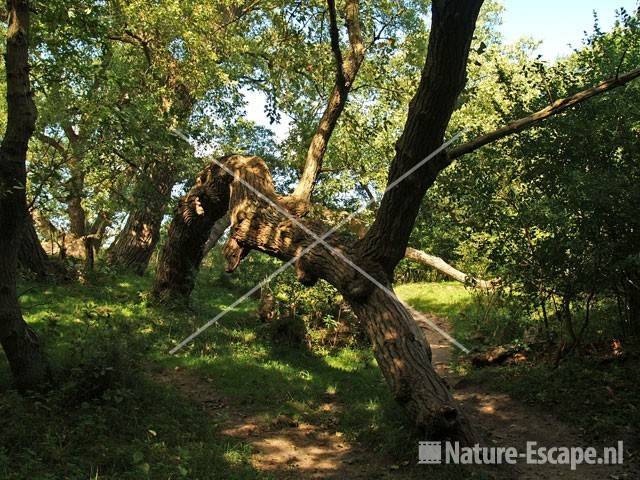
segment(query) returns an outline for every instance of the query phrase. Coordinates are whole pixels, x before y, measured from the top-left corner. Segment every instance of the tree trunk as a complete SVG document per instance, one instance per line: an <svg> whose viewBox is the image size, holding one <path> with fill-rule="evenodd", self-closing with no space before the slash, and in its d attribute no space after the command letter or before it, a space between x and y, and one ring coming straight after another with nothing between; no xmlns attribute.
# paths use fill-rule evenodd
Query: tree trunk
<svg viewBox="0 0 640 480"><path fill-rule="evenodd" d="M470 45L482 0L468 0L463 2L448 0L433 0L432 5L432 21L426 61L417 91L410 104L407 120L401 136L396 145L396 154L389 170L388 185L394 185L399 182L395 188L387 188L380 203L374 222L360 243L360 248L383 266L390 279L396 266L405 254L405 250L426 190L434 183L440 171L449 164L447 154L441 153L418 167L420 163L442 145L444 136L459 95L466 82L466 67Z"/></svg>
<svg viewBox="0 0 640 480"><path fill-rule="evenodd" d="M340 38L334 1L329 0L330 27L331 45L336 64L336 78L324 111L309 145L302 174L293 194L291 204L297 204L298 214L306 213L330 138L344 109L351 89L364 59L365 49L361 32L359 12L359 0L347 0L345 11L350 51L344 60L340 47ZM212 224L208 214L192 223L184 222L185 209L191 208L188 218L193 219L197 216L189 198L198 198L200 187L196 186L181 201L169 231L169 236L160 258L152 293L158 300L167 300L172 297L178 301L187 301L191 293L200 264L203 258L217 242L229 225L229 219L216 217ZM192 233L187 231L191 224L195 230ZM206 228L210 229L208 237L203 233Z"/></svg>
<svg viewBox="0 0 640 480"><path fill-rule="evenodd" d="M228 184L230 180L215 163L211 163L207 168L198 174L195 185L179 202L175 210L173 219L169 228L167 240L162 250L158 264L152 295L156 300L186 302L191 293L200 264L205 253L204 247L215 223L225 218L228 205ZM224 163L228 157L224 157L219 160Z"/></svg>
<svg viewBox="0 0 640 480"><path fill-rule="evenodd" d="M193 286L193 276L202 257L202 247L213 224L227 213L223 199L227 196L232 229L224 250L228 271L233 271L251 249L259 250L282 260L295 260L296 275L302 284L311 285L322 277L339 290L366 326L380 367L396 399L405 407L418 427L431 437L458 439L467 445L477 440L466 419L431 366L429 348L421 332L406 309L389 290L394 268L403 256L423 195L454 156L443 153L424 164L419 163L440 146L460 92L464 85L467 59L481 0L433 0L428 54L419 87L411 103L404 131L396 146L396 155L389 172L389 183L372 227L359 241L333 234L319 243L313 239L329 230L321 222L299 221L291 218L297 211L295 199L280 197L275 193L269 171L263 161L257 157L232 156L223 160L231 175L212 166L181 204L176 214L161 264L164 271L156 282L156 291ZM364 270L370 278L365 278L352 264ZM561 110L551 109L549 115ZM468 153L466 146L459 151ZM250 190L243 181L253 186ZM281 209L290 211L286 216Z"/></svg>
<svg viewBox="0 0 640 480"><path fill-rule="evenodd" d="M447 438L471 445L479 441L464 414L451 395L447 387L431 366L431 353L427 342L412 316L399 300L392 298L376 287L365 301L350 300L349 302L358 319L364 322L378 364L396 401L405 408L419 430L429 438Z"/></svg>
<svg viewBox="0 0 640 480"><path fill-rule="evenodd" d="M21 266L36 275L38 279L43 279L53 272L47 255L41 243L35 228L32 217L29 214L26 219L18 252L18 261Z"/></svg>
<svg viewBox="0 0 640 480"><path fill-rule="evenodd" d="M5 59L7 79L7 104L8 114L6 131L0 147L0 232L0 314L0 341L7 357L16 385L21 389L35 389L43 387L48 377L48 367L37 336L23 320L16 290L17 256L27 214L26 203L26 157L29 139L33 133L37 114L30 89L28 55L29 2L25 0L10 0L8 4L9 15Z"/></svg>
<svg viewBox="0 0 640 480"><path fill-rule="evenodd" d="M323 224L306 222L302 226L283 213L287 205L274 191L272 179L264 161L258 157L231 156L224 165L233 172L233 179L227 188L223 180L216 184L229 189L229 209L232 228L230 237L224 249L228 271L233 271L248 252L253 248L283 260L295 260L296 275L301 283L312 286L320 277L335 286L349 303L360 321L365 324L378 363L395 399L404 406L417 427L430 438L448 438L458 440L465 444L477 443L477 438L463 413L431 366L429 346L412 316L392 292L383 266L362 255L355 241L335 234L326 238L326 243L364 270L377 281L377 285L364 277L342 258L314 240L326 232ZM265 197L280 207L276 208L264 200ZM218 212L219 217L225 214L223 210ZM231 174L222 175L229 179Z"/></svg>
<svg viewBox="0 0 640 480"><path fill-rule="evenodd" d="M118 235L109 250L107 260L111 266L125 270L130 270L140 275L144 274L160 236L160 229L174 182L173 175L163 171L162 162L156 166L156 171L151 174L148 180L138 186L134 196L138 202L136 207L130 211L124 227Z"/></svg>

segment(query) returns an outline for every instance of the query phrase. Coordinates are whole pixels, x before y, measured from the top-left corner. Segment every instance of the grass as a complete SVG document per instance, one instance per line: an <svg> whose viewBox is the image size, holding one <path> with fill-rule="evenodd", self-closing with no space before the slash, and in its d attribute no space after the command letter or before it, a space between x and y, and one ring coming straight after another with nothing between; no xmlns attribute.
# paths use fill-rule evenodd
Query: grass
<svg viewBox="0 0 640 480"><path fill-rule="evenodd" d="M586 357L570 357L556 369L550 364L529 362L519 365L472 369L466 372L467 378L472 382L481 384L488 390L504 392L536 409L554 414L557 418L580 429L587 438L595 442L609 443L621 439L629 440L629 448L635 443L635 448L639 447L637 434L640 430L640 361L636 356L623 361L614 361L604 363L602 359Z"/></svg>
<svg viewBox="0 0 640 480"><path fill-rule="evenodd" d="M220 425L204 418L199 404L179 394L173 386L152 381L149 374L160 375L176 367L188 370L249 415L255 415L267 422L283 415L320 426L331 432L341 432L347 440L356 440L376 452L398 460L415 460L417 441L402 410L395 404L367 346L338 349L327 355L273 342L256 315L256 300L248 299L174 357L167 350L243 293L236 284L219 281L216 270L201 273L190 310L174 310L147 305L145 292L150 289L151 277L98 273L85 284L66 285L23 283L20 287L24 316L43 338L59 385L49 394L24 398L9 389L10 377L4 356L0 361L0 478L15 479L91 478L110 479L177 478L271 478L251 466L252 447L222 433ZM323 406L329 398L336 408L328 411Z"/></svg>
<svg viewBox="0 0 640 480"><path fill-rule="evenodd" d="M244 292L245 281L220 279L217 270L204 270L199 277L191 308L179 310L150 306L145 300L152 278L99 272L86 283L66 285L23 283L20 287L24 315L45 341L59 385L46 395L19 396L9 388L10 377L4 355L0 358L0 479L105 479L192 478L267 479L270 475L251 466L252 446L223 434L221 422L207 418L198 402L180 393L172 383L152 381L178 366L200 380L243 412L269 422L283 415L334 432L398 463L415 461L416 439L403 413L394 402L367 346L354 345L321 354L307 349L273 342L255 313L256 301L249 298L176 356L168 355L169 349ZM536 406L557 412L563 419L597 431L617 430L628 416L631 427L637 428L638 369L630 373L627 366L566 362L555 372L542 365L462 371L491 389L507 392ZM397 293L416 308L452 319L456 333L471 337L481 319L491 316L491 310L463 287L454 283L401 285ZM419 467L414 473L439 478L468 478L468 472ZM614 405L610 400L606 386L614 391ZM329 401L335 408L324 408Z"/></svg>
<svg viewBox="0 0 640 480"><path fill-rule="evenodd" d="M577 355L570 356L556 368L551 363L535 360L520 364L476 369L471 367L463 357L458 359L457 372L472 382L480 384L488 391L504 392L536 409L552 413L564 421L582 430L587 437L595 441L607 441L634 436L640 431L640 362L631 345L631 355L621 360L604 359L600 357ZM475 341L477 334L489 332L489 343L501 343L500 338L514 339L514 330L506 330L512 321L506 319L509 310L496 299L478 297L459 283L451 282L436 283L411 283L396 287L397 295L418 310L434 313L450 320L454 336L468 346L484 348L488 346ZM603 335L610 330L610 317L594 314L592 328ZM496 325L500 325L504 329L496 334Z"/></svg>
<svg viewBox="0 0 640 480"><path fill-rule="evenodd" d="M430 312L438 316L451 320L478 315L478 306L475 302L472 292L464 288L464 286L457 282L422 282L418 283L409 283L395 286L395 291L399 298L400 298L416 309L421 311Z"/></svg>
<svg viewBox="0 0 640 480"><path fill-rule="evenodd" d="M475 346L474 335L480 330L487 330L486 323L489 307L484 298L478 296L458 282L419 282L400 285L395 286L396 295L418 311L429 312L449 320L455 333L455 337L469 347Z"/></svg>
<svg viewBox="0 0 640 480"><path fill-rule="evenodd" d="M202 322L202 311L180 313L147 306L143 295L150 287L150 278L122 275L96 275L89 284L49 285L27 284L21 286L24 316L46 342L46 349L54 368L59 387L44 395L35 395L25 398L8 389L10 380L5 358L0 359L0 458L0 479L112 478L127 479L165 478L271 478L254 470L250 463L251 449L245 444L222 434L204 418L199 406L180 395L175 389L150 381L144 370L148 362L164 357L170 345ZM212 295L205 306L213 311L234 296L230 291L217 291L213 285ZM247 316L254 306L250 302L228 316L227 321L232 324Z"/></svg>

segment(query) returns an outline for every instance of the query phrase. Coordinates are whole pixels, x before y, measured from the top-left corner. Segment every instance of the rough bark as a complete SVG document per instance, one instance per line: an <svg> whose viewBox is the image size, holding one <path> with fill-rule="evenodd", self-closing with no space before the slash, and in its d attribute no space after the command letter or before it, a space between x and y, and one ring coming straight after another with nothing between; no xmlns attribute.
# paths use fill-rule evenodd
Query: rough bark
<svg viewBox="0 0 640 480"><path fill-rule="evenodd" d="M44 279L53 272L53 268L36 232L32 217L29 214L26 219L18 252L18 262L23 268L35 274L38 279Z"/></svg>
<svg viewBox="0 0 640 480"><path fill-rule="evenodd" d="M396 145L396 154L389 171L388 184L392 183L434 151L443 143L443 138L458 97L466 81L466 64L477 17L482 1L478 0L459 2L437 0L432 3L432 21L427 57L418 89L410 104L408 116L402 135ZM361 242L362 250L382 264L390 279L396 265L404 256L406 246L425 192L432 185L440 171L448 164L446 154L441 154L432 159L399 184L396 188L388 189L381 200L379 209L371 227Z"/></svg>
<svg viewBox="0 0 640 480"><path fill-rule="evenodd" d="M255 249L284 260L296 259L295 268L298 279L305 285L311 285L321 278L333 284L350 304L354 312L366 327L379 366L396 400L404 406L418 428L431 438L452 438L467 444L475 443L477 439L466 418L431 365L429 346L412 316L391 291L391 285L382 266L363 255L354 239L333 235L325 241L377 280L385 289L379 288L323 245L316 244L315 237L307 232L322 235L327 228L320 223L305 221L303 229L282 211L289 210L286 202L274 192L271 177L264 161L258 157L235 156L228 159L225 165L234 172L234 178L229 187L229 207L232 230L224 250L228 271L233 271L248 252ZM266 197L281 208L276 209L263 199ZM261 192L261 196L254 195L254 190ZM248 188L244 182L250 184L254 189Z"/></svg>
<svg viewBox="0 0 640 480"><path fill-rule="evenodd" d="M170 225L166 242L162 249L156 273L152 294L155 299L161 301L186 301L193 289L196 275L205 252L204 247L215 223L226 217L229 197L228 184L231 180L214 162L197 175L195 184L185 196L181 198L175 210L173 219ZM222 157L219 162L226 162L229 157Z"/></svg>
<svg viewBox="0 0 640 480"><path fill-rule="evenodd" d="M160 229L163 217L167 207L174 182L173 175L166 170L166 166L162 162L153 169L146 181L138 185L134 194L138 204L129 213L125 225L118 235L109 249L107 259L108 263L115 268L132 271L140 275L144 274L153 253L160 237Z"/></svg>
<svg viewBox="0 0 640 480"><path fill-rule="evenodd" d="M350 49L345 59L340 48L340 37L334 0L328 0L331 44L336 64L336 75L334 85L327 101L327 105L309 145L301 178L290 200L290 208L294 208L297 214L306 213L316 179L320 171L329 140L345 107L349 93L364 59L365 50L361 32L359 13L359 0L347 0L345 15ZM204 239L199 226L193 237L182 234L184 224L169 230L169 238L161 253L153 291L154 296L159 299L169 299L172 295L175 300L185 301L191 293L201 260L217 242L229 225L229 221L219 217L212 225L208 238ZM177 211L173 222L182 222L183 212ZM190 191L181 201L183 207L189 204ZM187 257L182 256L187 247L195 253ZM166 252L171 248L176 248L176 252ZM177 261L180 257L185 261Z"/></svg>
<svg viewBox="0 0 640 480"><path fill-rule="evenodd" d="M34 131L37 112L34 105L30 86L28 56L29 4L28 0L12 0L7 3L9 12L5 60L7 79L7 104L8 114L6 131L0 147L0 255L0 341L7 357L16 384L21 390L42 388L48 377L47 364L37 335L23 320L16 289L17 253L27 215L25 190L26 180L26 157L29 140Z"/></svg>

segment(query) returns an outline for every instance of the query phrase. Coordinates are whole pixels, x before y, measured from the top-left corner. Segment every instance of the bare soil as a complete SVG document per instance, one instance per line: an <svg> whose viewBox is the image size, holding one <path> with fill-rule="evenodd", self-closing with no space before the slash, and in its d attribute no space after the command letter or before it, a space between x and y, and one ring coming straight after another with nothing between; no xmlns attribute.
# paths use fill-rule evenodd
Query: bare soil
<svg viewBox="0 0 640 480"><path fill-rule="evenodd" d="M256 469L270 473L277 479L313 479L424 478L430 476L422 465L394 464L393 460L373 453L362 445L348 441L335 431L327 430L327 426L299 423L284 416L269 421L250 415L236 402L219 394L216 390L213 382L208 382L188 370L176 369L153 374L155 380L177 388L192 401L198 402L213 421L222 428L222 433L250 444L253 449L252 463ZM482 386L454 377L449 369L452 345L434 330L423 325L433 322L446 332L450 328L445 319L413 311L415 317L422 316L420 323L431 343L434 366L452 387L454 395L486 441L486 445L513 446L524 452L525 441L535 441L540 446L588 446L579 431L565 424L559 419L504 394L488 391ZM567 466L519 464L515 466L490 467L485 469L485 477L503 479L572 479L587 480L640 478L640 472L631 466L579 465L574 472ZM343 408L328 398L322 408L329 410Z"/></svg>

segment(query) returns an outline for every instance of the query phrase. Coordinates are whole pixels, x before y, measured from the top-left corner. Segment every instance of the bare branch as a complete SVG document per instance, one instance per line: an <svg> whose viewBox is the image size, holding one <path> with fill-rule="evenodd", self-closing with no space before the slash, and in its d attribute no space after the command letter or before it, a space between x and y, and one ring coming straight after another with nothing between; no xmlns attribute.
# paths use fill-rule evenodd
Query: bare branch
<svg viewBox="0 0 640 480"><path fill-rule="evenodd" d="M497 282L495 281L486 281L472 277L450 265L441 258L407 246L405 253L405 258L433 268L448 276L453 279L463 283L472 285L484 289L491 289L495 287Z"/></svg>

